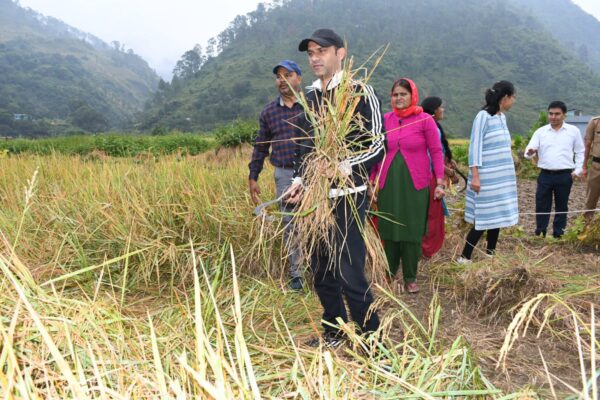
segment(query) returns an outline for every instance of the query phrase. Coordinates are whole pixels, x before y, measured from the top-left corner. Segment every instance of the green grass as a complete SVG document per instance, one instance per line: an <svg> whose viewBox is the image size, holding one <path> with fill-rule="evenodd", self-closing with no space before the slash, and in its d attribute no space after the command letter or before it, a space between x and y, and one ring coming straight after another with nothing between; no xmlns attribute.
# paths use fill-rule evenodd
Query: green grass
<svg viewBox="0 0 600 400"><path fill-rule="evenodd" d="M154 136L123 134L82 135L40 139L16 139L0 141L0 153L4 150L10 154L21 154L50 155L54 153L66 155L87 155L94 152L100 152L107 156L118 157L133 157L141 154L164 155L179 153L196 155L214 147L214 139L203 135L189 134L183 134L179 133L162 136Z"/></svg>
<svg viewBox="0 0 600 400"><path fill-rule="evenodd" d="M258 127L257 122L236 120L230 123L221 125L210 132L193 134L174 131L168 132L165 128L161 127L154 130L160 134L150 135L119 133L109 133L94 135L85 134L36 139L8 139L0 140L0 155L15 155L19 154L40 155L47 155L58 154L70 156L76 155L83 156L91 155L98 159L104 156L115 157L158 156L175 154L184 155L197 155L211 149L239 147L254 141Z"/></svg>

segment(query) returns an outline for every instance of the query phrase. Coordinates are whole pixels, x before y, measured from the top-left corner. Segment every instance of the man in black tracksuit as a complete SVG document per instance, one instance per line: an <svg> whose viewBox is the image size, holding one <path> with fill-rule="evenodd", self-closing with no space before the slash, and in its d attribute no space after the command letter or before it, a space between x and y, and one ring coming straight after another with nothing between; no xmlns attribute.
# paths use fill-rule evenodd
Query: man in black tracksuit
<svg viewBox="0 0 600 400"><path fill-rule="evenodd" d="M362 128L349 133L346 140L355 155L339 164L340 171L353 179L354 187L341 189L333 186L329 197L335 206L336 230L332 232L335 247L318 246L311 256L310 261L314 276L315 288L324 309L323 320L325 344L335 346L341 343L342 336L336 327L338 318L347 323L348 318L343 298L347 301L352 319L365 334L374 331L380 326L377 312L367 313L374 300L364 273L366 250L363 234L367 201L368 171L384 157L384 151L380 102L372 87L356 81L356 91L362 95L354 112L361 115ZM332 95L342 79L342 61L346 54L342 39L330 29L319 29L309 38L300 43L299 50L307 52L310 66L318 79L309 88L306 96L310 107L318 110L323 103L323 98L333 99ZM289 203L297 203L302 197L303 157L314 149L309 137L298 143L294 164L294 179L289 192ZM302 130L310 134L312 128L306 119ZM317 340L310 344L319 344Z"/></svg>

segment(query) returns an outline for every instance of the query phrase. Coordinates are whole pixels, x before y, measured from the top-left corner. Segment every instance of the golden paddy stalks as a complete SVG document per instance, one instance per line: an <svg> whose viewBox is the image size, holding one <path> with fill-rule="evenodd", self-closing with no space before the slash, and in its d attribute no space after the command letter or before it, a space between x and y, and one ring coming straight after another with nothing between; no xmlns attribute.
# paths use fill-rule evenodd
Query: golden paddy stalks
<svg viewBox="0 0 600 400"><path fill-rule="evenodd" d="M246 192L246 152L181 159L168 157L143 164L124 159L90 162L65 156L4 158L0 186L0 393L4 399L163 399L210 398L215 399L302 398L306 399L435 398L517 398L524 393L503 394L483 375L467 343L459 337L449 344L438 340L440 305L433 300L428 321L420 321L401 300L384 287L377 287L382 303L393 305L393 310L383 315L382 343L369 343L350 333L351 343L344 349L307 348L303 343L318 332L321 309L312 293L289 293L276 278L282 273L280 240L271 236L281 228L267 226L254 219ZM398 325L402 328L401 340L392 340Z"/></svg>
<svg viewBox="0 0 600 400"><path fill-rule="evenodd" d="M311 151L302 159L303 196L295 212L294 229L303 241L304 255L308 255L318 248L326 247L334 254L339 253L346 244L344 233L348 227L336 226L335 210L340 197L330 195L333 186L340 193L351 193L356 187L353 177L353 168L348 161L367 151L369 146L383 138L375 137L366 127L362 116L355 112L361 98L368 95L365 87L384 54L386 50L374 55L373 67L367 71L365 65L353 70L353 59L345 61L340 75L340 80L334 91L324 93L320 102L309 103L302 92L297 95L304 108L311 130L305 133L306 138L298 141L298 146L311 146ZM371 262L371 273L383 284L385 273L381 247L374 232L368 228L368 224L360 224L359 229L369 244L367 248ZM343 197L347 209L343 211L356 223L360 221L356 196L348 195ZM360 174L368 178L368 171L362 170Z"/></svg>

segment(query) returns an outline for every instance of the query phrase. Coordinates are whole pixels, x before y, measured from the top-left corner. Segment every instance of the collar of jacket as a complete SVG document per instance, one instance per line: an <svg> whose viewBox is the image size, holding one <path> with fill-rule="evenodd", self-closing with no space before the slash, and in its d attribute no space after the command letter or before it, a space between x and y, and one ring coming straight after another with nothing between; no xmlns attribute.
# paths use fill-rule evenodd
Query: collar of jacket
<svg viewBox="0 0 600 400"><path fill-rule="evenodd" d="M327 86L327 90L331 90L337 87L341 82L343 75L343 71L338 71L332 78L328 84ZM322 82L320 79L313 81L312 85L307 87L308 90L316 90L323 91Z"/></svg>

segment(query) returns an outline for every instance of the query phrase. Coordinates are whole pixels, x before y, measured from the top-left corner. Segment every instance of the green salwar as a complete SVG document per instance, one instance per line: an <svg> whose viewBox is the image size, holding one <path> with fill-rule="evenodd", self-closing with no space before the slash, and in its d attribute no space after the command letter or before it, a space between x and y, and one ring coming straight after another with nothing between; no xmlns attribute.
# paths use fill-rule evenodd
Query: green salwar
<svg viewBox="0 0 600 400"><path fill-rule="evenodd" d="M417 266L422 254L422 246L418 243L404 242L384 241L384 248L386 256L388 262L389 272L391 276L395 276L399 268L401 261L404 281L406 283L411 283L416 281L417 275Z"/></svg>
<svg viewBox="0 0 600 400"><path fill-rule="evenodd" d="M416 281L418 263L422 253L421 245L427 226L427 213L429 205L429 187L417 191L402 156L399 152L395 157L387 174L385 185L380 191L378 197L379 210L382 215L378 222L380 238L384 241L384 246L390 274L395 275L399 268L400 261L402 261L403 276L406 284Z"/></svg>

